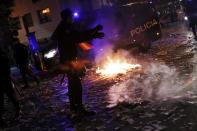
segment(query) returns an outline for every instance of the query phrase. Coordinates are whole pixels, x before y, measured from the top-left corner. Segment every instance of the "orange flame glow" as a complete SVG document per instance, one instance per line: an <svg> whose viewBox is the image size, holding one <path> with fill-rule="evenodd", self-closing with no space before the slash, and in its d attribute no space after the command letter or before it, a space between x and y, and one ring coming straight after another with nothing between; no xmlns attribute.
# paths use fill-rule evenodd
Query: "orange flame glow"
<svg viewBox="0 0 197 131"><path fill-rule="evenodd" d="M139 64L130 64L129 62L118 60L120 59L116 60L112 60L110 59L107 63L106 62L102 68L98 67L96 71L96 73L100 74L104 76L115 76L119 74L126 74L127 72L133 70L131 69L141 68L141 65Z"/></svg>

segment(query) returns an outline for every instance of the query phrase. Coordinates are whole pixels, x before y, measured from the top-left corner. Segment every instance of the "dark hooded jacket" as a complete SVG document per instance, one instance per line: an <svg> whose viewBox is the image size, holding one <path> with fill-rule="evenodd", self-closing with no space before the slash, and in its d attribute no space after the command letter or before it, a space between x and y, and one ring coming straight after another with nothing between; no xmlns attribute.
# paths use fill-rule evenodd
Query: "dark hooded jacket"
<svg viewBox="0 0 197 131"><path fill-rule="evenodd" d="M63 21L61 21L52 35L51 39L54 40L56 40L58 42L58 46L60 57L60 62L62 63L70 61L75 60L78 54L78 44L81 42L88 41L94 38L94 34L95 30L93 29L92 29L85 31L78 31L75 23L69 24Z"/></svg>

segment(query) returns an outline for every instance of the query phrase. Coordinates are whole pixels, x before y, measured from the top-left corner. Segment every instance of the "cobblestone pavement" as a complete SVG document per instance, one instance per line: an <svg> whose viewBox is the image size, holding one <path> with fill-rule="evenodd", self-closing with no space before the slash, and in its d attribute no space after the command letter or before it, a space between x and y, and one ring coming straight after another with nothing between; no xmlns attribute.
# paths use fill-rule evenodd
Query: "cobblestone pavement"
<svg viewBox="0 0 197 131"><path fill-rule="evenodd" d="M141 54L137 56L132 56L144 67L143 71L131 72L124 76L119 76L112 79L107 79L95 74L93 69L88 71L87 76L83 79L84 93L84 101L87 107L97 112L96 116L86 117L77 122L73 122L68 118L69 106L67 92L67 80L60 86L60 80L62 76L60 75L44 80L39 87L33 85L31 88L22 91L21 103L23 114L19 120L10 120L13 116L11 105L6 103L6 107L5 118L7 120L10 128L5 129L5 131L70 131L74 130L79 131L110 131L114 130L123 131L197 131L197 78L196 66L197 58L196 51L197 43L187 31L182 32L178 31L174 31L161 40L155 43L148 54Z"/></svg>

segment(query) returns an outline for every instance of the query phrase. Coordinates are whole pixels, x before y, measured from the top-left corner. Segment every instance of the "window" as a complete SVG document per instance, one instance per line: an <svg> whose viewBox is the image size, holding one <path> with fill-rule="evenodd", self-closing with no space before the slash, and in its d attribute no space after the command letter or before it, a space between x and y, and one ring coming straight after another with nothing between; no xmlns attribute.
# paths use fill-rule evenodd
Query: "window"
<svg viewBox="0 0 197 131"><path fill-rule="evenodd" d="M22 18L23 18L24 25L28 27L29 27L33 26L33 22L32 17L30 13L25 14Z"/></svg>
<svg viewBox="0 0 197 131"><path fill-rule="evenodd" d="M46 23L51 21L51 15L50 8L44 8L46 9L39 10L37 11L39 20L41 24Z"/></svg>
<svg viewBox="0 0 197 131"><path fill-rule="evenodd" d="M14 25L15 28L17 29L21 29L21 27L20 18L18 17L15 17L11 18L11 24Z"/></svg>

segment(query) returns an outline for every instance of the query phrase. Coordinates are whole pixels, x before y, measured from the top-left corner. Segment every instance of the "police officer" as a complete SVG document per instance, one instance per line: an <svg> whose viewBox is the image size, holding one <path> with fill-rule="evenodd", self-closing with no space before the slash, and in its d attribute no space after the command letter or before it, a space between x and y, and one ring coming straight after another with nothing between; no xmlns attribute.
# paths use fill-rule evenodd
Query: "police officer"
<svg viewBox="0 0 197 131"><path fill-rule="evenodd" d="M29 86L29 84L27 80L27 75L33 78L37 83L39 86L39 81L38 79L31 69L30 70L29 63L29 54L27 46L26 46L22 44L21 44L18 40L14 46L14 54L15 60L17 64L19 69L20 69L20 74L21 72L22 78L23 80L25 85L24 88L30 87Z"/></svg>
<svg viewBox="0 0 197 131"><path fill-rule="evenodd" d="M197 24L197 1L193 0L192 2L192 0L188 0L185 2L185 6L187 17L188 15L189 24L192 29L193 34L196 40L197 40L197 34L196 30L197 26L196 28Z"/></svg>
<svg viewBox="0 0 197 131"><path fill-rule="evenodd" d="M102 30L102 26L100 25L99 25L92 29L85 31L79 31L76 26L76 24L73 19L73 13L70 9L66 9L61 12L61 16L62 20L61 21L52 35L52 40L56 40L58 43L58 48L60 56L60 63L66 66L66 72L68 80L68 90L70 105L70 109L72 113L76 113L79 115L92 115L95 113L92 111L87 111L84 107L82 103L82 86L81 82L80 77L77 72L81 69L81 63L76 61L78 53L78 47L80 42L83 42L91 40L95 38L102 38L104 37L104 33L98 31Z"/></svg>
<svg viewBox="0 0 197 131"><path fill-rule="evenodd" d="M15 116L18 117L19 115L20 110L19 103L15 97L15 93L13 89L10 75L10 70L9 61L2 48L0 48L0 58L1 62L0 67L0 73L1 71L0 76L0 126L3 127L6 125L3 120L2 115L2 114L4 110L4 93L6 94L13 104L15 106L16 112Z"/></svg>

